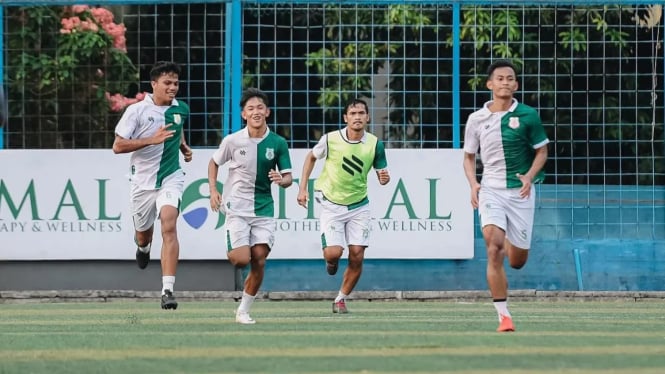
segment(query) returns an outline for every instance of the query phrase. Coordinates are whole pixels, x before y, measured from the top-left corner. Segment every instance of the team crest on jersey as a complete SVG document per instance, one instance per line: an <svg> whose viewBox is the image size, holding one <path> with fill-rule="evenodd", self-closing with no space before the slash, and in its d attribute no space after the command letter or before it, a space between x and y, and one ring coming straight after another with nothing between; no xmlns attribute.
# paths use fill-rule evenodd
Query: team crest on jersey
<svg viewBox="0 0 665 374"><path fill-rule="evenodd" d="M268 148L266 149L266 153L265 155L266 159L270 160L274 159L275 155L274 153L274 149L272 148Z"/></svg>
<svg viewBox="0 0 665 374"><path fill-rule="evenodd" d="M519 117L511 117L509 120L508 126L513 129L516 129L520 127Z"/></svg>
<svg viewBox="0 0 665 374"><path fill-rule="evenodd" d="M181 118L180 114L175 114L173 115L174 121L177 125L181 124L181 122L182 118Z"/></svg>

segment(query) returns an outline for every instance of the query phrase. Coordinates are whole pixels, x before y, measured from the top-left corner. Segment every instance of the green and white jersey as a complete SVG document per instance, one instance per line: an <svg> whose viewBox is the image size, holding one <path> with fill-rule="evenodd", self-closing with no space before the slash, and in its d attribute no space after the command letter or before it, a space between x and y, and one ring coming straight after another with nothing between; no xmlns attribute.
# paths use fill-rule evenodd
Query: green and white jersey
<svg viewBox="0 0 665 374"><path fill-rule="evenodd" d="M507 112L492 112L488 109L492 102L488 102L479 110L471 114L466 123L464 143L464 149L466 153L476 154L480 148L480 156L483 167L481 185L490 187L503 188L516 188L521 187L522 183L516 175L526 173L532 165L535 155L535 149L545 146L549 142L540 118L536 110L527 105L519 103L513 98L513 103ZM542 169L534 179L534 183L544 180L544 173Z"/></svg>
<svg viewBox="0 0 665 374"><path fill-rule="evenodd" d="M312 151L313 155L318 159L326 159L322 172L314 183L315 190L321 191L326 199L336 204L352 207L368 204L367 191L367 176L372 167L377 170L388 168L384 144L374 135L365 131L360 141L350 141L347 136L347 128L324 134Z"/></svg>
<svg viewBox="0 0 665 374"><path fill-rule="evenodd" d="M220 166L228 162L228 176L223 187L222 202L225 213L246 217L274 217L274 203L271 191L271 181L269 177L269 170L274 169L283 174L291 172L292 167L286 140L268 129L262 138L250 138L247 127L223 138L219 148L213 153L212 160Z"/></svg>
<svg viewBox="0 0 665 374"><path fill-rule="evenodd" d="M160 127L170 124L169 130L175 131L172 137L167 139L163 144L150 145L133 152L130 157L131 168L130 173L130 181L143 189L156 189L160 188L164 179L180 169L179 161L180 145L183 127L189 116L189 106L183 102L173 99L170 106L158 106L153 102L152 95L148 94L143 100L128 106L116 126L115 133L124 139L139 139L152 137Z"/></svg>

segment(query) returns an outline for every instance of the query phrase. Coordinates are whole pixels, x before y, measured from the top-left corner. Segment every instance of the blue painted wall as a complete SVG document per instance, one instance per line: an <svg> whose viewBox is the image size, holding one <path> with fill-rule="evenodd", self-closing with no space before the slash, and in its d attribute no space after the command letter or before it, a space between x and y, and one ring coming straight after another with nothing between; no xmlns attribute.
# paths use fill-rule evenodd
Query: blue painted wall
<svg viewBox="0 0 665 374"><path fill-rule="evenodd" d="M665 291L665 187L572 186L539 185L533 244L526 267L519 270L506 268L511 289L614 291ZM355 290L483 290L487 289L485 277L486 259L485 248L476 217L475 255L473 260L366 260L362 277ZM345 262L336 276L327 275L323 260L269 260L262 290L268 291L315 290L337 290L340 286ZM579 255L579 268L576 268L574 252L577 248ZM419 248L405 248L415 251Z"/></svg>

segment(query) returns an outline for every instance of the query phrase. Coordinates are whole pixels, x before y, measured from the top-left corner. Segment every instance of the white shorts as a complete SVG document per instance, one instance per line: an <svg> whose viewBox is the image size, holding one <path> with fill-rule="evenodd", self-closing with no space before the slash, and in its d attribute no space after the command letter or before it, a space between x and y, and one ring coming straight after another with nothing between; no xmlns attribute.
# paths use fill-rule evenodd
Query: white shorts
<svg viewBox="0 0 665 374"><path fill-rule="evenodd" d="M270 217L247 217L227 215L224 226L224 235L227 252L242 246L247 246L251 247L257 244L267 244L270 250L273 246L276 227L276 222L274 218Z"/></svg>
<svg viewBox="0 0 665 374"><path fill-rule="evenodd" d="M535 209L535 200L536 196L535 187L532 186L531 192L529 198L522 198L519 194L519 188L501 189L486 187L481 187L479 194L479 212L481 227L488 225L494 225L504 230L506 234L506 238L515 246L524 249L529 249L531 243Z"/></svg>
<svg viewBox="0 0 665 374"><path fill-rule="evenodd" d="M325 199L320 191L315 191L315 200L320 204L322 208L320 216L322 248L330 246L340 246L343 248L349 245L369 246L369 240L371 229L371 215L370 208L368 204L360 206L351 210L346 206L336 204Z"/></svg>
<svg viewBox="0 0 665 374"><path fill-rule="evenodd" d="M160 212L162 207L166 205L175 207L179 209L180 202L184 187L184 173L180 169L164 179L161 188L149 190L141 189L136 184L131 184L130 189L130 206L135 230L142 233L152 227Z"/></svg>

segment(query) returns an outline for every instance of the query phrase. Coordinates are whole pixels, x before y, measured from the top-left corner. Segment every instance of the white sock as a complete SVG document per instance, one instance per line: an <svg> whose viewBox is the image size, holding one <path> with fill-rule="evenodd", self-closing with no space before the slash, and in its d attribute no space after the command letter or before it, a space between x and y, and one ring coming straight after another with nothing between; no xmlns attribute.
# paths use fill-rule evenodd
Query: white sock
<svg viewBox="0 0 665 374"><path fill-rule="evenodd" d="M334 302L338 302L345 299L348 295L343 293L340 290L337 296L334 301Z"/></svg>
<svg viewBox="0 0 665 374"><path fill-rule="evenodd" d="M139 251L143 252L144 253L149 253L151 248L151 243L149 243L145 246L138 246Z"/></svg>
<svg viewBox="0 0 665 374"><path fill-rule="evenodd" d="M162 294L164 294L166 290L171 290L169 291L173 292L175 281L175 276L162 276L162 281L163 285L162 290Z"/></svg>
<svg viewBox="0 0 665 374"><path fill-rule="evenodd" d="M493 302L495 308L499 316L499 320L501 317L501 315L509 317L511 317L511 315L507 307L507 302L504 298L503 300L497 300Z"/></svg>
<svg viewBox="0 0 665 374"><path fill-rule="evenodd" d="M248 313L250 309L252 304L254 301L256 297L256 295L253 296L243 291L243 296L242 294L241 302L238 308L238 312Z"/></svg>

